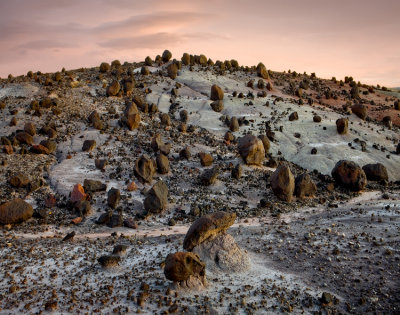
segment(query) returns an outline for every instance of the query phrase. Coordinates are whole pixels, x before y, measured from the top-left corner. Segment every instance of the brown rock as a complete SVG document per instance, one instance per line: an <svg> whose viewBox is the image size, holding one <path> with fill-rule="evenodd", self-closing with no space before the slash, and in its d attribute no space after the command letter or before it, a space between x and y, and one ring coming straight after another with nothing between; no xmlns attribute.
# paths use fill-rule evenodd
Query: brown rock
<svg viewBox="0 0 400 315"><path fill-rule="evenodd" d="M335 180L337 182L343 186L347 187L354 191L360 191L364 189L367 183L367 179L364 171L355 162L344 160L339 160L332 171L332 176Z"/></svg>
<svg viewBox="0 0 400 315"><path fill-rule="evenodd" d="M322 119L321 118L320 116L316 115L313 116L313 121L317 123L320 123Z"/></svg>
<svg viewBox="0 0 400 315"><path fill-rule="evenodd" d="M217 101L213 101L210 105L212 109L216 112L221 112L224 108L224 104L222 100L215 100Z"/></svg>
<svg viewBox="0 0 400 315"><path fill-rule="evenodd" d="M162 60L163 62L167 62L172 58L172 54L169 50L165 50L162 55Z"/></svg>
<svg viewBox="0 0 400 315"><path fill-rule="evenodd" d="M179 153L179 155L180 159L184 159L189 160L191 157L191 153L189 148L187 147L183 148Z"/></svg>
<svg viewBox="0 0 400 315"><path fill-rule="evenodd" d="M110 69L110 65L108 63L105 62L101 63L99 71L103 73L109 71Z"/></svg>
<svg viewBox="0 0 400 315"><path fill-rule="evenodd" d="M257 67L257 75L262 78L265 79L269 80L269 75L267 70L264 64L260 63L259 63Z"/></svg>
<svg viewBox="0 0 400 315"><path fill-rule="evenodd" d="M375 163L377 164L368 164L363 166L362 168L365 173L368 180L377 181L385 180L388 181L388 173L386 168L383 164L379 163Z"/></svg>
<svg viewBox="0 0 400 315"><path fill-rule="evenodd" d="M82 151L87 152L89 152L93 150L96 146L96 141L94 140L85 140L82 147Z"/></svg>
<svg viewBox="0 0 400 315"><path fill-rule="evenodd" d="M144 154L143 156L136 160L135 165L135 175L140 179L146 182L150 183L152 180L155 173L155 165L154 161Z"/></svg>
<svg viewBox="0 0 400 315"><path fill-rule="evenodd" d="M298 119L298 113L296 112L294 112L290 114L289 117L289 121L299 120Z"/></svg>
<svg viewBox="0 0 400 315"><path fill-rule="evenodd" d="M36 129L35 125L31 122L29 122L25 124L24 129L25 132L32 136L35 136L36 134Z"/></svg>
<svg viewBox="0 0 400 315"><path fill-rule="evenodd" d="M108 191L107 196L108 196L107 201L108 206L113 209L117 208L118 205L120 201L120 190L115 188L112 188Z"/></svg>
<svg viewBox="0 0 400 315"><path fill-rule="evenodd" d="M165 263L164 273L167 279L176 282L185 281L189 280L192 276L200 279L204 284L205 280L205 264L199 259L198 255L188 252L176 252L167 256Z"/></svg>
<svg viewBox="0 0 400 315"><path fill-rule="evenodd" d="M171 125L171 119L169 115L170 114L165 113L161 113L160 116L160 120L162 125L169 126Z"/></svg>
<svg viewBox="0 0 400 315"><path fill-rule="evenodd" d="M230 121L230 126L229 124L230 131L235 132L239 130L239 123L237 118L236 117L232 117Z"/></svg>
<svg viewBox="0 0 400 315"><path fill-rule="evenodd" d="M159 154L161 155L157 156L156 161L157 165L157 169L158 173L163 174L167 174L169 171L169 161L167 156L163 154Z"/></svg>
<svg viewBox="0 0 400 315"><path fill-rule="evenodd" d="M202 152L200 154L199 152L200 162L202 166L210 166L213 162L213 156L212 158L211 154L206 153Z"/></svg>
<svg viewBox="0 0 400 315"><path fill-rule="evenodd" d="M211 88L211 95L210 99L214 101L221 100L223 100L224 96L224 92L223 91L219 86L214 84Z"/></svg>
<svg viewBox="0 0 400 315"><path fill-rule="evenodd" d="M242 175L242 166L239 164L238 163L235 167L235 168L232 169L231 173L232 177L236 179L240 179L240 178Z"/></svg>
<svg viewBox="0 0 400 315"><path fill-rule="evenodd" d="M356 104L351 107L353 113L357 115L357 116L363 120L365 120L368 114L368 110L366 106L361 104Z"/></svg>
<svg viewBox="0 0 400 315"><path fill-rule="evenodd" d="M32 206L23 200L19 198L12 200L7 202L0 205L0 224L14 224L23 222L31 218L33 214L33 210Z"/></svg>
<svg viewBox="0 0 400 315"><path fill-rule="evenodd" d="M22 173L18 173L11 177L10 176L9 182L13 187L20 188L28 186L28 185L30 182L30 180L28 176Z"/></svg>
<svg viewBox="0 0 400 315"><path fill-rule="evenodd" d="M289 167L285 165L280 165L271 176L271 186L274 193L278 198L284 201L291 202L295 187L294 177Z"/></svg>
<svg viewBox="0 0 400 315"><path fill-rule="evenodd" d="M164 182L160 180L152 187L148 193L148 194L144 201L144 208L151 213L159 213L163 211L166 207L168 202L168 190L167 186Z"/></svg>
<svg viewBox="0 0 400 315"><path fill-rule="evenodd" d="M71 200L74 204L74 202L78 202L86 199L86 195L84 189L81 184L76 184L73 188L71 195Z"/></svg>
<svg viewBox="0 0 400 315"><path fill-rule="evenodd" d="M85 179L83 187L85 191L90 192L95 192L106 191L107 187L107 185L98 180Z"/></svg>
<svg viewBox="0 0 400 315"><path fill-rule="evenodd" d="M196 246L200 244L206 240L214 237L225 232L234 222L236 218L236 214L221 211L214 213L203 216L199 218L192 224L187 233L184 239L183 246L184 249L190 251Z"/></svg>
<svg viewBox="0 0 400 315"><path fill-rule="evenodd" d="M33 143L33 137L29 134L25 132L19 132L18 134L17 132L16 138L19 142L23 144L32 145Z"/></svg>
<svg viewBox="0 0 400 315"><path fill-rule="evenodd" d="M265 151L263 142L254 135L249 134L245 136L240 138L239 137L238 146L239 153L246 164L251 165L261 165L265 157Z"/></svg>
<svg viewBox="0 0 400 315"><path fill-rule="evenodd" d="M172 79L174 80L177 76L178 70L178 66L174 63L170 63L172 64L169 64L167 68L168 76Z"/></svg>
<svg viewBox="0 0 400 315"><path fill-rule="evenodd" d="M47 155L50 154L50 151L44 146L40 144L38 145L34 145L30 148L30 152L34 153L35 154L43 154Z"/></svg>
<svg viewBox="0 0 400 315"><path fill-rule="evenodd" d="M129 130L133 130L138 128L140 126L141 118L139 113L138 113L127 116L125 116L122 118L122 122L127 126Z"/></svg>
<svg viewBox="0 0 400 315"><path fill-rule="evenodd" d="M218 169L219 168L215 167L211 169L207 169L201 174L200 179L200 183L203 185L208 186L214 184L219 174Z"/></svg>
<svg viewBox="0 0 400 315"><path fill-rule="evenodd" d="M269 138L265 135L259 135L258 138L262 141L264 148L265 153L268 153L270 148L270 143Z"/></svg>
<svg viewBox="0 0 400 315"><path fill-rule="evenodd" d="M118 81L114 81L114 82L110 84L107 88L106 93L107 96L117 96L120 91L121 87Z"/></svg>
<svg viewBox="0 0 400 315"><path fill-rule="evenodd" d="M142 66L141 69L141 74L144 75L149 75L150 73L150 72L147 66Z"/></svg>
<svg viewBox="0 0 400 315"><path fill-rule="evenodd" d="M348 131L348 119L344 118L341 118L336 121L337 131L340 134L346 134Z"/></svg>
<svg viewBox="0 0 400 315"><path fill-rule="evenodd" d="M315 184L309 175L309 174L305 173L304 174L297 176L295 180L295 194L298 198L302 199L307 196L308 197L314 196L317 190L317 188Z"/></svg>
<svg viewBox="0 0 400 315"><path fill-rule="evenodd" d="M190 55L188 53L184 53L181 59L183 65L189 65L190 63Z"/></svg>

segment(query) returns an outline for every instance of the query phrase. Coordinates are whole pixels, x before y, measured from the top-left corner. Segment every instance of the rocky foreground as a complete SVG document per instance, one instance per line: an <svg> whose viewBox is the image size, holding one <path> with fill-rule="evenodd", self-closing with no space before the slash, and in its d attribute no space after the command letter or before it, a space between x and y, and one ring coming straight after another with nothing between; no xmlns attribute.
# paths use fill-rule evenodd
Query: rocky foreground
<svg viewBox="0 0 400 315"><path fill-rule="evenodd" d="M45 74L38 72L0 80L0 227L0 314L31 313L190 313L232 314L297 313L398 313L400 302L399 269L400 111L398 94L383 87L362 85L351 78L326 80L290 71L283 73L270 71L261 63L255 67L240 66L235 60L214 62L204 56L183 55L178 61L166 50L161 56L138 63L103 62L100 67Z"/></svg>

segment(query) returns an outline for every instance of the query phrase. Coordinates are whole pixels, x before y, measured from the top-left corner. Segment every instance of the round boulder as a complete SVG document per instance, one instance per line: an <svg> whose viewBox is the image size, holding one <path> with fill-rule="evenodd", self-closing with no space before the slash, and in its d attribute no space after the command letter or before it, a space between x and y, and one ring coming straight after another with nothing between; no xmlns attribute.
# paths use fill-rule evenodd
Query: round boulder
<svg viewBox="0 0 400 315"><path fill-rule="evenodd" d="M379 163L375 163L377 164L368 164L363 166L362 168L365 173L368 180L375 181L385 180L388 181L388 173L386 168L383 164Z"/></svg>
<svg viewBox="0 0 400 315"><path fill-rule="evenodd" d="M263 141L257 138L256 136L248 134L246 136L239 138L238 145L239 153L243 159L246 164L251 165L261 165L265 157L265 151Z"/></svg>
<svg viewBox="0 0 400 315"><path fill-rule="evenodd" d="M332 171L332 176L335 180L339 184L348 188L354 191L361 191L365 187L367 182L367 178L365 173L358 164L354 162L345 160L339 160Z"/></svg>
<svg viewBox="0 0 400 315"><path fill-rule="evenodd" d="M31 205L19 198L15 198L17 199L12 200L0 205L0 224L14 224L23 222L32 217L33 213L33 209Z"/></svg>

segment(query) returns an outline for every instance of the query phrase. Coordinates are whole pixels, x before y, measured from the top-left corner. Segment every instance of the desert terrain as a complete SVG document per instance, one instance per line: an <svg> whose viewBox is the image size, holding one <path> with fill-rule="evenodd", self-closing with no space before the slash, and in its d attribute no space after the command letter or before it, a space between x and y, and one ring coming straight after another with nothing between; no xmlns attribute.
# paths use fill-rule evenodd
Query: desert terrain
<svg viewBox="0 0 400 315"><path fill-rule="evenodd" d="M60 71L55 73L30 72L23 76L0 79L0 314L92 314L129 313L162 314L274 314L278 313L311 314L397 314L400 307L400 109L398 92L385 87L364 85L350 77L322 79L315 74L270 71L263 65L243 66L233 59L215 62L202 55L175 56L168 51L140 62L104 62L99 67Z"/></svg>

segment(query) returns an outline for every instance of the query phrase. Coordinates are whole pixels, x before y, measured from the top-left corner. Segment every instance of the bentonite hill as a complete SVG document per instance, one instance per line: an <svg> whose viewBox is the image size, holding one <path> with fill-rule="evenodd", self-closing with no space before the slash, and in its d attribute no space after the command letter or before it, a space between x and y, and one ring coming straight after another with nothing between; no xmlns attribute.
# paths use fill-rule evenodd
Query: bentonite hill
<svg viewBox="0 0 400 315"><path fill-rule="evenodd" d="M47 73L35 72L0 80L0 314L41 313L67 314L118 313L247 314L304 313L320 314L355 313L399 314L400 305L400 116L399 93L384 87L364 85L350 77L321 79L315 74L270 71L263 63L251 67L243 66L232 60L214 62L203 55L174 56L167 50L161 55L138 63L104 62L98 67Z"/></svg>

